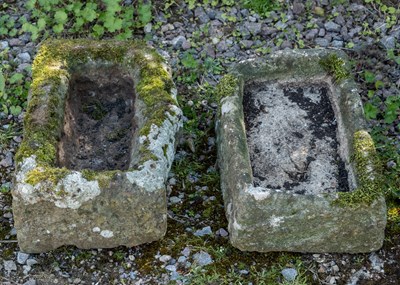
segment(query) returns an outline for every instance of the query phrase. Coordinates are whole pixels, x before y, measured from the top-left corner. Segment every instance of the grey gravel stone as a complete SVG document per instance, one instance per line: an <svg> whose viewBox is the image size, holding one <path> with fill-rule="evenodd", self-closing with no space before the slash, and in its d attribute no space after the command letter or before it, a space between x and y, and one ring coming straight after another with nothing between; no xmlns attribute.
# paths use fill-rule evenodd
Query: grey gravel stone
<svg viewBox="0 0 400 285"><path fill-rule="evenodd" d="M329 41L327 39L323 38L316 38L315 40L315 44L322 47L327 47L329 45Z"/></svg>
<svg viewBox="0 0 400 285"><path fill-rule="evenodd" d="M211 257L207 252L201 251L193 255L193 259L196 264L200 266L204 266L213 263L213 261Z"/></svg>
<svg viewBox="0 0 400 285"><path fill-rule="evenodd" d="M340 27L341 29L340 25L339 25L334 22L330 21L326 23L325 22L324 26L327 31L332 32L340 32Z"/></svg>
<svg viewBox="0 0 400 285"><path fill-rule="evenodd" d="M227 41L223 40L219 42L216 46L218 52L223 52L227 50L228 48Z"/></svg>
<svg viewBox="0 0 400 285"><path fill-rule="evenodd" d="M178 197L174 196L173 196L169 198L169 200L172 204L176 204L181 202L183 200Z"/></svg>
<svg viewBox="0 0 400 285"><path fill-rule="evenodd" d="M387 49L394 49L396 45L396 41L395 37L391 36L384 36L386 37L381 38L380 43Z"/></svg>
<svg viewBox="0 0 400 285"><path fill-rule="evenodd" d="M152 29L152 25L153 24L149 23L145 25L144 30L145 33L151 33Z"/></svg>
<svg viewBox="0 0 400 285"><path fill-rule="evenodd" d="M294 281L295 280L297 275L298 275L297 270L293 268L286 268L281 271L282 276L286 279L284 280L286 280L290 282Z"/></svg>
<svg viewBox="0 0 400 285"><path fill-rule="evenodd" d="M168 271L175 272L177 269L175 265L168 265L164 268Z"/></svg>
<svg viewBox="0 0 400 285"><path fill-rule="evenodd" d="M34 265L38 264L38 261L35 259L31 258L27 260L26 263L27 265L32 267Z"/></svg>
<svg viewBox="0 0 400 285"><path fill-rule="evenodd" d="M273 34L277 32L278 30L275 28L267 26L263 26L261 31L261 35L265 37Z"/></svg>
<svg viewBox="0 0 400 285"><path fill-rule="evenodd" d="M221 228L215 233L218 235L222 237L226 237L230 234L223 228Z"/></svg>
<svg viewBox="0 0 400 285"><path fill-rule="evenodd" d="M18 54L18 58L24 63L30 62L31 61L31 57L29 53L26 52Z"/></svg>
<svg viewBox="0 0 400 285"><path fill-rule="evenodd" d="M240 43L243 47L247 49L251 48L254 42L250 40L244 40L240 41Z"/></svg>
<svg viewBox="0 0 400 285"><path fill-rule="evenodd" d="M9 40L9 45L12 47L19 46L23 46L24 44L22 40L21 42L21 40L17 38L14 38Z"/></svg>
<svg viewBox="0 0 400 285"><path fill-rule="evenodd" d="M12 271L16 271L17 269L16 263L12 260L4 260L3 262L4 270L8 272L9 274Z"/></svg>
<svg viewBox="0 0 400 285"><path fill-rule="evenodd" d="M318 37L319 36L320 37L324 37L326 34L326 30L323 28L319 29Z"/></svg>
<svg viewBox="0 0 400 285"><path fill-rule="evenodd" d="M211 235L212 233L211 227L209 226L205 227L200 230L198 230L193 234L196 236L200 236Z"/></svg>
<svg viewBox="0 0 400 285"><path fill-rule="evenodd" d="M169 255L163 255L159 257L159 260L164 263L165 263L171 260L173 258Z"/></svg>
<svg viewBox="0 0 400 285"><path fill-rule="evenodd" d="M172 271L171 274L170 280L175 281L175 280L179 280L183 277L178 273L180 272L174 271Z"/></svg>
<svg viewBox="0 0 400 285"><path fill-rule="evenodd" d="M0 50L3 50L9 47L9 45L7 41L0 41Z"/></svg>
<svg viewBox="0 0 400 285"><path fill-rule="evenodd" d="M340 48L344 46L344 45L343 41L335 40L333 42L332 40L332 45L333 47Z"/></svg>
<svg viewBox="0 0 400 285"><path fill-rule="evenodd" d="M189 41L185 40L182 44L182 46L181 46L183 50L187 50L191 48L192 45L191 44Z"/></svg>
<svg viewBox="0 0 400 285"><path fill-rule="evenodd" d="M298 15L303 13L305 9L304 8L304 4L300 2L294 2L293 5L293 13Z"/></svg>
<svg viewBox="0 0 400 285"><path fill-rule="evenodd" d="M22 284L25 285L36 285L37 284L36 280L32 279L30 279L24 283Z"/></svg>
<svg viewBox="0 0 400 285"><path fill-rule="evenodd" d="M318 29L312 29L306 34L305 38L308 40L311 40L315 38L319 31Z"/></svg>
<svg viewBox="0 0 400 285"><path fill-rule="evenodd" d="M288 26L287 22L278 21L275 25L275 27L279 30L283 30Z"/></svg>
<svg viewBox="0 0 400 285"><path fill-rule="evenodd" d="M30 267L32 266L27 265L23 265L23 274L26 275L30 272L32 268Z"/></svg>
<svg viewBox="0 0 400 285"><path fill-rule="evenodd" d="M199 21L202 24L204 24L210 21L210 19L209 17L202 7L198 6L195 10L194 12L195 16Z"/></svg>
<svg viewBox="0 0 400 285"><path fill-rule="evenodd" d="M13 236L15 236L17 233L16 229L13 227L10 231L10 235Z"/></svg>
<svg viewBox="0 0 400 285"><path fill-rule="evenodd" d="M261 31L261 27L262 27L261 23L249 22L245 22L244 25L249 32L253 35L258 35Z"/></svg>
<svg viewBox="0 0 400 285"><path fill-rule="evenodd" d="M25 264L29 257L29 254L19 251L17 254L17 262L20 264Z"/></svg>
<svg viewBox="0 0 400 285"><path fill-rule="evenodd" d="M369 261L371 262L371 266L373 270L380 272L383 272L384 264L384 263L380 257L374 252L369 256Z"/></svg>
<svg viewBox="0 0 400 285"><path fill-rule="evenodd" d="M186 42L186 38L184 36L180 35L178 36L173 39L172 39L171 43L174 48L177 49L181 48L182 45L185 40Z"/></svg>
<svg viewBox="0 0 400 285"><path fill-rule="evenodd" d="M189 257L191 251L189 247L185 247L181 252L185 257Z"/></svg>

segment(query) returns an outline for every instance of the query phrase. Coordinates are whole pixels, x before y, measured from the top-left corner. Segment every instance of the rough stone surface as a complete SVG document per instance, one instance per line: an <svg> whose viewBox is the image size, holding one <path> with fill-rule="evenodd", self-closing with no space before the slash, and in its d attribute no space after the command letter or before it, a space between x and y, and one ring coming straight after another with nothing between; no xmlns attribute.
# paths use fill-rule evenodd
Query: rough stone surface
<svg viewBox="0 0 400 285"><path fill-rule="evenodd" d="M128 167L124 170L113 169L85 171L60 168L54 156L49 166L48 160L43 161L43 154L37 149L29 149L19 150L23 160L18 162L16 169L16 182L12 191L15 226L18 232L18 239L21 250L27 253L34 253L48 251L64 245L74 245L80 248L109 248L121 245L132 246L153 241L162 238L166 232L167 205L165 185L175 152L175 136L181 125L181 112L176 102L176 91L172 83L170 91L159 95L158 102L170 102L153 105L150 112L141 95L131 99L134 104L134 123L137 128L129 142L131 146ZM35 104L35 100L41 100L40 107L31 107L26 115L31 120L25 120L24 133L39 130L53 120L58 120L58 127L49 133L48 141L37 141L37 145L53 146L62 130L62 121L67 91L71 88L68 81L78 70L82 71L89 66L100 66L99 70L108 66L117 66L125 71L123 77L133 81L133 86L140 86L141 80L139 74L144 68L157 65L151 60L157 61L161 70L171 78L163 59L150 48L127 43L122 62L99 58L97 62L90 60L90 52L94 50L99 53L110 50L111 46L120 46L120 43L81 41L67 41L72 47L64 53L79 54L79 49L86 56L87 64L82 58L74 63L70 57L51 59L44 68L54 71L48 77L47 82L41 82L40 98L30 98L29 104ZM66 45L61 41L52 41L43 46L58 49ZM21 145L32 145L32 136L25 135ZM136 55L142 55L146 60L139 65L134 64ZM159 122L148 124L148 133L144 132L139 136L147 122ZM122 116L119 112L125 108L119 108L114 115L118 117ZM33 72L34 83L40 74ZM63 66L65 60L71 60L67 67ZM53 102L60 102L56 107L52 106ZM94 102L89 108L98 106ZM58 70L69 73L67 76ZM135 92L131 90L132 97Z"/></svg>
<svg viewBox="0 0 400 285"><path fill-rule="evenodd" d="M277 82L283 90L289 86L300 86L305 83L326 84L331 91L329 100L333 109L337 126L338 154L343 161L348 174L347 185L352 192L356 188L359 174L351 161L353 136L355 132L365 129L362 106L355 83L350 78L334 85L324 69L319 65L319 60L331 52L322 50L276 52L266 59L252 60L238 64L231 74L238 81L221 100L220 116L217 125L218 158L221 174L221 184L225 205L225 209L229 224L228 229L231 243L240 250L265 252L272 251L318 252L369 252L378 249L382 246L386 221L386 207L383 195L377 197L371 204L361 203L355 206L342 206L334 205L341 187L330 193L321 193L323 187L316 186L314 191L293 193L285 190L285 185L274 185L275 174L269 174L270 184L257 186L253 174L249 146L247 142L243 109L243 92L249 85L262 82ZM274 114L273 89L261 94L256 103L265 113L263 118L268 119L268 114ZM277 160L270 165L270 171L277 171L281 168L285 169L287 163L283 160ZM289 155L293 168L299 167L298 160L305 153L299 152L298 155ZM283 149L288 146L287 142L266 142L264 146L280 145ZM318 102L318 98L305 91L302 96L309 96L308 100ZM287 103L286 108L293 108L292 104L282 99L283 104ZM300 132L302 137L307 137L307 128ZM299 109L299 119L293 123L301 122L302 113ZM303 147L295 145L293 154ZM264 135L274 137L269 129ZM265 122L273 125L273 120L269 119ZM345 58L345 54L339 52L338 55ZM315 123L325 123L318 119ZM313 132L314 139L319 137ZM281 140L287 135L281 134ZM266 157L266 163L271 160ZM287 110L280 112L287 114Z"/></svg>

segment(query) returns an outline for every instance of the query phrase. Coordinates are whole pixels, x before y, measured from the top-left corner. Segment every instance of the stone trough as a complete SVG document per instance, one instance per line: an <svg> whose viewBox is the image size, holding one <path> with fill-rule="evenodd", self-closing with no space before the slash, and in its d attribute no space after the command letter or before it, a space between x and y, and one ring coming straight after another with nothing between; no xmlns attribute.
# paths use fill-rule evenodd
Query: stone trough
<svg viewBox="0 0 400 285"><path fill-rule="evenodd" d="M221 182L231 243L240 250L265 252L273 251L316 252L370 252L378 249L382 246L386 221L386 208L377 170L378 164L372 139L366 131L362 105L355 82L346 77L346 57L344 53L322 50L281 51L263 59L246 61L238 64L231 73L224 77L218 87L218 93L221 97L219 119L217 125L218 147L218 157L221 174Z"/></svg>
<svg viewBox="0 0 400 285"><path fill-rule="evenodd" d="M165 182L174 157L176 135L181 125L181 113L176 100L176 92L169 70L162 57L144 44L132 42L71 40L47 41L42 45L33 65L33 77L24 124L24 138L18 151L15 184L13 191L13 210L19 245L22 251L32 253L48 251L63 245L74 245L80 248L108 248L122 245L132 246L157 240L163 237L166 231L167 209Z"/></svg>

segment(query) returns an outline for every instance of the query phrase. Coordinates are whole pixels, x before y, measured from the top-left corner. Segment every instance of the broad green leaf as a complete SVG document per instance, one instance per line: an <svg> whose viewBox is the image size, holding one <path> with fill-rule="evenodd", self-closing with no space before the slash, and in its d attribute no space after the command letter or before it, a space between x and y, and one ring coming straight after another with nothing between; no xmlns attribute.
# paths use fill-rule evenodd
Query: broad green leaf
<svg viewBox="0 0 400 285"><path fill-rule="evenodd" d="M8 33L8 29L3 27L0 27L0 35L7 35Z"/></svg>
<svg viewBox="0 0 400 285"><path fill-rule="evenodd" d="M39 31L43 31L41 30L45 29L46 25L46 22L44 18L39 18L41 19L38 19L37 23L37 27Z"/></svg>
<svg viewBox="0 0 400 285"><path fill-rule="evenodd" d="M97 18L97 14L95 10L90 7L86 6L83 10L81 14L84 19L88 22L90 22L96 19Z"/></svg>
<svg viewBox="0 0 400 285"><path fill-rule="evenodd" d="M368 102L367 102L364 107L364 109L365 115L368 120L372 119L376 119L376 117L378 113L378 108L370 103Z"/></svg>
<svg viewBox="0 0 400 285"><path fill-rule="evenodd" d="M14 74L13 74L9 80L9 83L11 84L20 83L18 82L22 81L23 77L23 74L19 73L16 73Z"/></svg>
<svg viewBox="0 0 400 285"><path fill-rule="evenodd" d="M15 24L15 20L14 19L10 19L8 22L7 20L6 27L10 29L11 28L13 28Z"/></svg>
<svg viewBox="0 0 400 285"><path fill-rule="evenodd" d="M104 27L106 27L109 32L115 32L116 30L120 30L122 27L122 19L117 18L113 17L111 17L104 22Z"/></svg>
<svg viewBox="0 0 400 285"><path fill-rule="evenodd" d="M84 22L83 18L79 17L77 17L75 21L74 28L77 30L83 26Z"/></svg>
<svg viewBox="0 0 400 285"><path fill-rule="evenodd" d="M22 112L22 108L19 106L10 106L10 113L15 116L17 116Z"/></svg>
<svg viewBox="0 0 400 285"><path fill-rule="evenodd" d="M64 24L66 23L68 19L68 15L62 10L60 10L55 13L54 18L56 22L56 23L60 24Z"/></svg>
<svg viewBox="0 0 400 285"><path fill-rule="evenodd" d="M145 4L141 2L140 1L138 13L139 15L139 20L143 26L144 26L152 20L151 3L152 2Z"/></svg>
<svg viewBox="0 0 400 285"><path fill-rule="evenodd" d="M369 71L365 71L364 75L365 79L366 82L369 83L374 83L375 81L375 77L374 73L373 73Z"/></svg>
<svg viewBox="0 0 400 285"><path fill-rule="evenodd" d="M25 5L25 7L29 10L33 10L35 8L36 0L28 0Z"/></svg>
<svg viewBox="0 0 400 285"><path fill-rule="evenodd" d="M184 56L181 61L184 67L192 69L196 68L198 66L198 62L197 61L193 56L193 55L187 52L184 55Z"/></svg>
<svg viewBox="0 0 400 285"><path fill-rule="evenodd" d="M375 83L375 88L378 89L385 86L385 85L381 80L377 80Z"/></svg>
<svg viewBox="0 0 400 285"><path fill-rule="evenodd" d="M94 28L92 28L96 37L100 37L104 34L104 30L103 26L97 24L92 27Z"/></svg>
<svg viewBox="0 0 400 285"><path fill-rule="evenodd" d="M368 96L367 94L368 98L372 98L373 97L375 93L374 90L368 90Z"/></svg>
<svg viewBox="0 0 400 285"><path fill-rule="evenodd" d="M58 34L60 34L64 29L64 25L62 24L58 24L53 26L53 31Z"/></svg>

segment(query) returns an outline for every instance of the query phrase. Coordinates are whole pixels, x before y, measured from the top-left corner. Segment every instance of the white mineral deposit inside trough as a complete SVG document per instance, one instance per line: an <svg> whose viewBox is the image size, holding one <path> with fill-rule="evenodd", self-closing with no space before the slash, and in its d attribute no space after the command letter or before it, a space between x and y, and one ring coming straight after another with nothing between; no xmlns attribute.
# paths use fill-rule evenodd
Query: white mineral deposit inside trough
<svg viewBox="0 0 400 285"><path fill-rule="evenodd" d="M328 84L314 84L292 85L263 82L253 82L245 86L243 104L250 158L254 180L254 186L259 186L280 191L286 191L298 194L315 194L349 190L347 178L347 172L344 167L344 163L338 154L337 123L330 99L331 93Z"/></svg>

